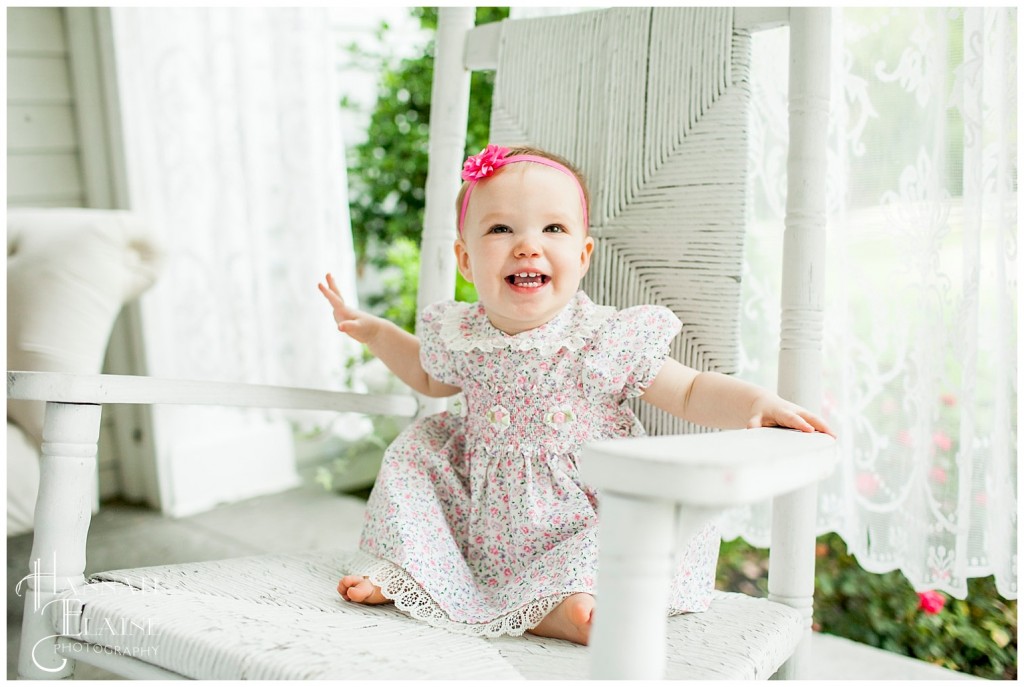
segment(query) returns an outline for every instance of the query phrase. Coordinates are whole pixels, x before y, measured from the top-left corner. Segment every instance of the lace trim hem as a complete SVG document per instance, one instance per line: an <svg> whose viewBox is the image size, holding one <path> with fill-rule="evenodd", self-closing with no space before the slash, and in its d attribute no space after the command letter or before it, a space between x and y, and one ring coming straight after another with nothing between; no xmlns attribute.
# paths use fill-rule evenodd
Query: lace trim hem
<svg viewBox="0 0 1024 687"><path fill-rule="evenodd" d="M508 348L519 352L536 349L543 355L552 355L563 347L573 351L582 349L588 342L590 338L616 311L615 307L594 305L587 303L575 303L567 307L585 308L578 326L569 326L570 332L564 332L563 328L543 326L511 337L494 328L483 315L469 325L469 330L465 331L462 327L470 308L452 307L444 313L440 330L440 337L450 350L461 352L476 350L487 353ZM489 331L480 331L485 324Z"/></svg>
<svg viewBox="0 0 1024 687"><path fill-rule="evenodd" d="M575 592L569 592L544 598L485 623L474 624L454 621L410 575L393 563L364 554L366 561L371 564L361 573L380 589L383 596L393 601L396 607L414 618L425 622L432 626L459 634L480 637L518 636L535 627L563 600Z"/></svg>

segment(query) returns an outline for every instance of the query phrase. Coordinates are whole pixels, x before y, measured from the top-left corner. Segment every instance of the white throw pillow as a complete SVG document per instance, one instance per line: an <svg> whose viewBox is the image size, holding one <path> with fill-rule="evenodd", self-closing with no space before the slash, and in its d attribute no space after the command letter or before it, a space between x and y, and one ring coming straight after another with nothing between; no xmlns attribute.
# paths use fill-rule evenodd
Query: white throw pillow
<svg viewBox="0 0 1024 687"><path fill-rule="evenodd" d="M130 212L81 209L12 209L8 211L7 310L7 369L84 373L99 373L113 324L123 304L154 283L159 263L159 253L140 218ZM37 444L41 443L43 404L9 400L7 413Z"/></svg>

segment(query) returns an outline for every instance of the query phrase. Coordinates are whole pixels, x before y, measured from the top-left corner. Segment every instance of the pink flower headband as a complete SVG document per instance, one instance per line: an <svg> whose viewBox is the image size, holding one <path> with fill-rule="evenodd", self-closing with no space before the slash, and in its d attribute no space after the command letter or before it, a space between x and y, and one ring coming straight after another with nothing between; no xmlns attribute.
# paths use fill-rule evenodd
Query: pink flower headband
<svg viewBox="0 0 1024 687"><path fill-rule="evenodd" d="M497 170L506 165L519 162L532 162L544 165L560 171L571 177L577 185L583 212L583 224L585 229L589 228L586 195L578 178L570 169L554 160L540 156L527 154L508 156L509 149L489 143L479 154L467 158L460 177L469 183L463 197L457 226L460 237L471 193L476 184L482 179L492 176Z"/></svg>

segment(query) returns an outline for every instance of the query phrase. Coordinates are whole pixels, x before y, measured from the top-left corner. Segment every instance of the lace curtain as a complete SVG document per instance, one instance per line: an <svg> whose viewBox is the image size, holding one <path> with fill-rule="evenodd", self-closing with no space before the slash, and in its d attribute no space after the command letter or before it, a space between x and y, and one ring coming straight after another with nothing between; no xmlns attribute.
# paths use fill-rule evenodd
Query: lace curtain
<svg viewBox="0 0 1024 687"><path fill-rule="evenodd" d="M132 118L126 123L133 203L155 222L173 257L153 294L160 306L159 333L175 339L174 349L153 360L152 374L313 386L338 385L344 357L326 305L317 299L316 282L330 269L354 295L354 263L347 206L347 189L334 70L334 47L326 11L313 9L225 8L114 8L122 99Z"/></svg>
<svg viewBox="0 0 1024 687"><path fill-rule="evenodd" d="M345 362L356 349L339 336L316 284L328 270L337 275L339 286L354 299L354 259L348 215L344 149L340 136L335 46L325 8L115 8L111 11L132 208L145 214L170 256L159 282L142 300L143 335L148 373L157 377L234 381L326 388L344 388ZM218 408L178 408L167 406L153 408L161 487L165 504L220 478L228 491L209 499L228 499L279 487L294 478L294 464L263 468L242 454L262 450L272 462L264 429L274 426L292 464L289 425L275 413ZM229 485L260 478L260 471L279 474L272 484L231 491ZM289 415L292 421L312 422L311 415ZM200 465L203 454L216 458Z"/></svg>
<svg viewBox="0 0 1024 687"><path fill-rule="evenodd" d="M823 411L840 437L842 468L820 488L819 531L840 533L864 568L878 573L899 568L918 590L939 589L964 599L967 578L994 574L1000 594L1016 599L1017 472L1016 261L1016 9L1008 8L921 8L833 9L832 109L829 156L828 247ZM780 274L770 269L780 262L785 198L786 125L785 78L788 29L755 36L753 147L755 217L748 243L742 376L772 388L775 384ZM734 513L723 531L766 546L767 506Z"/></svg>

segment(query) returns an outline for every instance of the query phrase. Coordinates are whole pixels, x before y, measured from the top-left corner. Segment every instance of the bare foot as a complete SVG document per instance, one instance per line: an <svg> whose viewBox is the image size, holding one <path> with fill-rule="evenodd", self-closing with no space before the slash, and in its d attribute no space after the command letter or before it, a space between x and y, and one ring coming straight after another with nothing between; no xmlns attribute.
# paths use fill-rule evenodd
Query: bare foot
<svg viewBox="0 0 1024 687"><path fill-rule="evenodd" d="M592 595L585 593L576 593L566 598L556 607L535 627L527 632L540 636L567 640L584 645L588 645L595 600Z"/></svg>
<svg viewBox="0 0 1024 687"><path fill-rule="evenodd" d="M382 595L380 588L372 584L366 577L358 575L347 575L340 580L338 586L338 592L345 600L371 605L389 603L392 601Z"/></svg>

